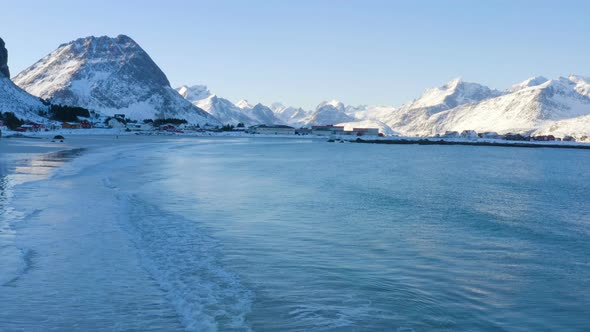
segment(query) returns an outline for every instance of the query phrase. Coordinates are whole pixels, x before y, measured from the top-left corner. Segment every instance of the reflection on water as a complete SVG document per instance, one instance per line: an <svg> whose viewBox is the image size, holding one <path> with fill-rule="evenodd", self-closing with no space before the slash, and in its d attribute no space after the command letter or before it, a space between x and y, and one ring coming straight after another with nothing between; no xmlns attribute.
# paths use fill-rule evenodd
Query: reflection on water
<svg viewBox="0 0 590 332"><path fill-rule="evenodd" d="M24 161L15 165L14 170L15 175L26 181L39 180L48 176L52 170L80 155L84 149L70 149L72 150L67 150L49 153L36 156L32 159Z"/></svg>
<svg viewBox="0 0 590 332"><path fill-rule="evenodd" d="M43 154L29 154L25 153L11 154L4 153L0 162L0 285L4 285L15 277L19 270L26 268L23 264L21 257L23 253L17 248L14 242L16 234L12 224L18 217L19 213L12 208L10 203L14 195L13 190L15 186L26 182L42 180L48 177L54 169L80 155L84 149L73 149Z"/></svg>
<svg viewBox="0 0 590 332"><path fill-rule="evenodd" d="M43 154L9 154L3 155L0 161L0 207L7 196L7 190L12 187L19 184L30 181L37 181L45 178L56 168L78 156L85 150L78 147L78 149L73 149Z"/></svg>

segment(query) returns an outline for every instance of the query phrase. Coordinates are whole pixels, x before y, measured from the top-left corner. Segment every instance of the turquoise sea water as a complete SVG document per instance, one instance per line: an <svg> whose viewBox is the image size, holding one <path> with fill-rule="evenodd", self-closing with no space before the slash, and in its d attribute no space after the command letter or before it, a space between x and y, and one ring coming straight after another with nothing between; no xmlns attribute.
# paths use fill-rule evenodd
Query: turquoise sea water
<svg viewBox="0 0 590 332"><path fill-rule="evenodd" d="M60 167L50 178L8 187L1 219L13 235L3 245L22 255L16 262L0 268L5 281L0 287L0 330L111 330L400 331L524 331L539 330L582 331L590 329L590 173L590 152L573 150L451 146L392 146L344 144L292 139L197 139L191 138L89 151Z"/></svg>

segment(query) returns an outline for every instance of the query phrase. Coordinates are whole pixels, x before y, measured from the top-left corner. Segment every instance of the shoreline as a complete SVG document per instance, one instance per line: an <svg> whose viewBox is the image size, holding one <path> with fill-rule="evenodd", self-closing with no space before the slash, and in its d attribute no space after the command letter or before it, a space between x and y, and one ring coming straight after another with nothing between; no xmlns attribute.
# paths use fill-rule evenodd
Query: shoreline
<svg viewBox="0 0 590 332"><path fill-rule="evenodd" d="M367 140L358 138L355 140L349 140L348 142L353 143L376 144L410 145L441 145L454 146L458 145L469 146L481 146L504 147L533 148L548 148L571 149L577 149L590 150L590 144L578 143L561 143L533 142L522 143L519 141L466 141L456 140L452 141L439 139L440 140L420 139L393 139ZM339 140L330 139L329 142L335 142Z"/></svg>
<svg viewBox="0 0 590 332"><path fill-rule="evenodd" d="M328 142L343 142L369 144L418 145L468 146L534 148L548 148L567 149L590 150L590 144L578 142L548 141L511 141L491 139L478 139L474 140L462 139L419 138L409 137L379 137L363 138L359 137L355 139L346 136L286 135L276 135L248 134L236 132L208 133L183 133L179 134L167 133L151 133L125 132L119 133L110 131L101 133L51 133L43 132L24 135L16 135L4 136L0 138L0 156L3 162L24 159L28 159L37 155L82 148L86 150L90 149L105 148L131 144L159 143L179 139L190 139L209 138L230 139L234 138L253 139L257 138L264 139L299 139ZM64 140L54 139L55 134L64 136Z"/></svg>

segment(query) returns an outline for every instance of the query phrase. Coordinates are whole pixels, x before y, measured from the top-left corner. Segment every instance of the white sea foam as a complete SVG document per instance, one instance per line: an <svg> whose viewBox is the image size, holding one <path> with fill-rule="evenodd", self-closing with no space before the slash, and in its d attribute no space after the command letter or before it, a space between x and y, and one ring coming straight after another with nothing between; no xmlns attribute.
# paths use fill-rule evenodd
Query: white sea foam
<svg viewBox="0 0 590 332"><path fill-rule="evenodd" d="M131 236L141 258L142 265L154 278L165 292L168 299L175 309L187 330L192 331L238 330L247 331L251 330L245 318L250 310L253 296L251 292L242 286L237 275L226 270L219 262L219 242L209 236L192 221L165 211L141 199L136 194L130 194L113 185L112 179L105 178L105 186L116 191L116 196L122 203L121 223Z"/></svg>

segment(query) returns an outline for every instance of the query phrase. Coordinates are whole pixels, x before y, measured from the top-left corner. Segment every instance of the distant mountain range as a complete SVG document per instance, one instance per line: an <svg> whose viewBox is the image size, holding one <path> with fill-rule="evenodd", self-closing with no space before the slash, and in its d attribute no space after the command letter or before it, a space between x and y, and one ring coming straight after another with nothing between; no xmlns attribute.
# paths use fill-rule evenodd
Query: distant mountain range
<svg viewBox="0 0 590 332"><path fill-rule="evenodd" d="M564 135L590 135L590 78L574 75L552 79L533 77L502 91L456 79L436 88L426 90L419 98L398 107L390 106L346 105L338 101L321 102L314 110L274 103L269 106L258 103L253 105L244 99L236 103L211 93L205 85L183 86L173 90L165 75L144 50L129 37L122 35L115 37L86 37L61 45L54 51L13 78L16 86L8 79L7 55L2 41L0 45L0 111L12 110L21 118L39 118L38 111L46 107L36 96L57 104L83 107L103 116L110 116L121 113L132 119L182 118L192 123L220 125L243 123L247 125L264 124L286 124L298 127L315 125L342 124L348 127L377 127L383 133L413 136L427 136L452 131L466 130Z"/></svg>

